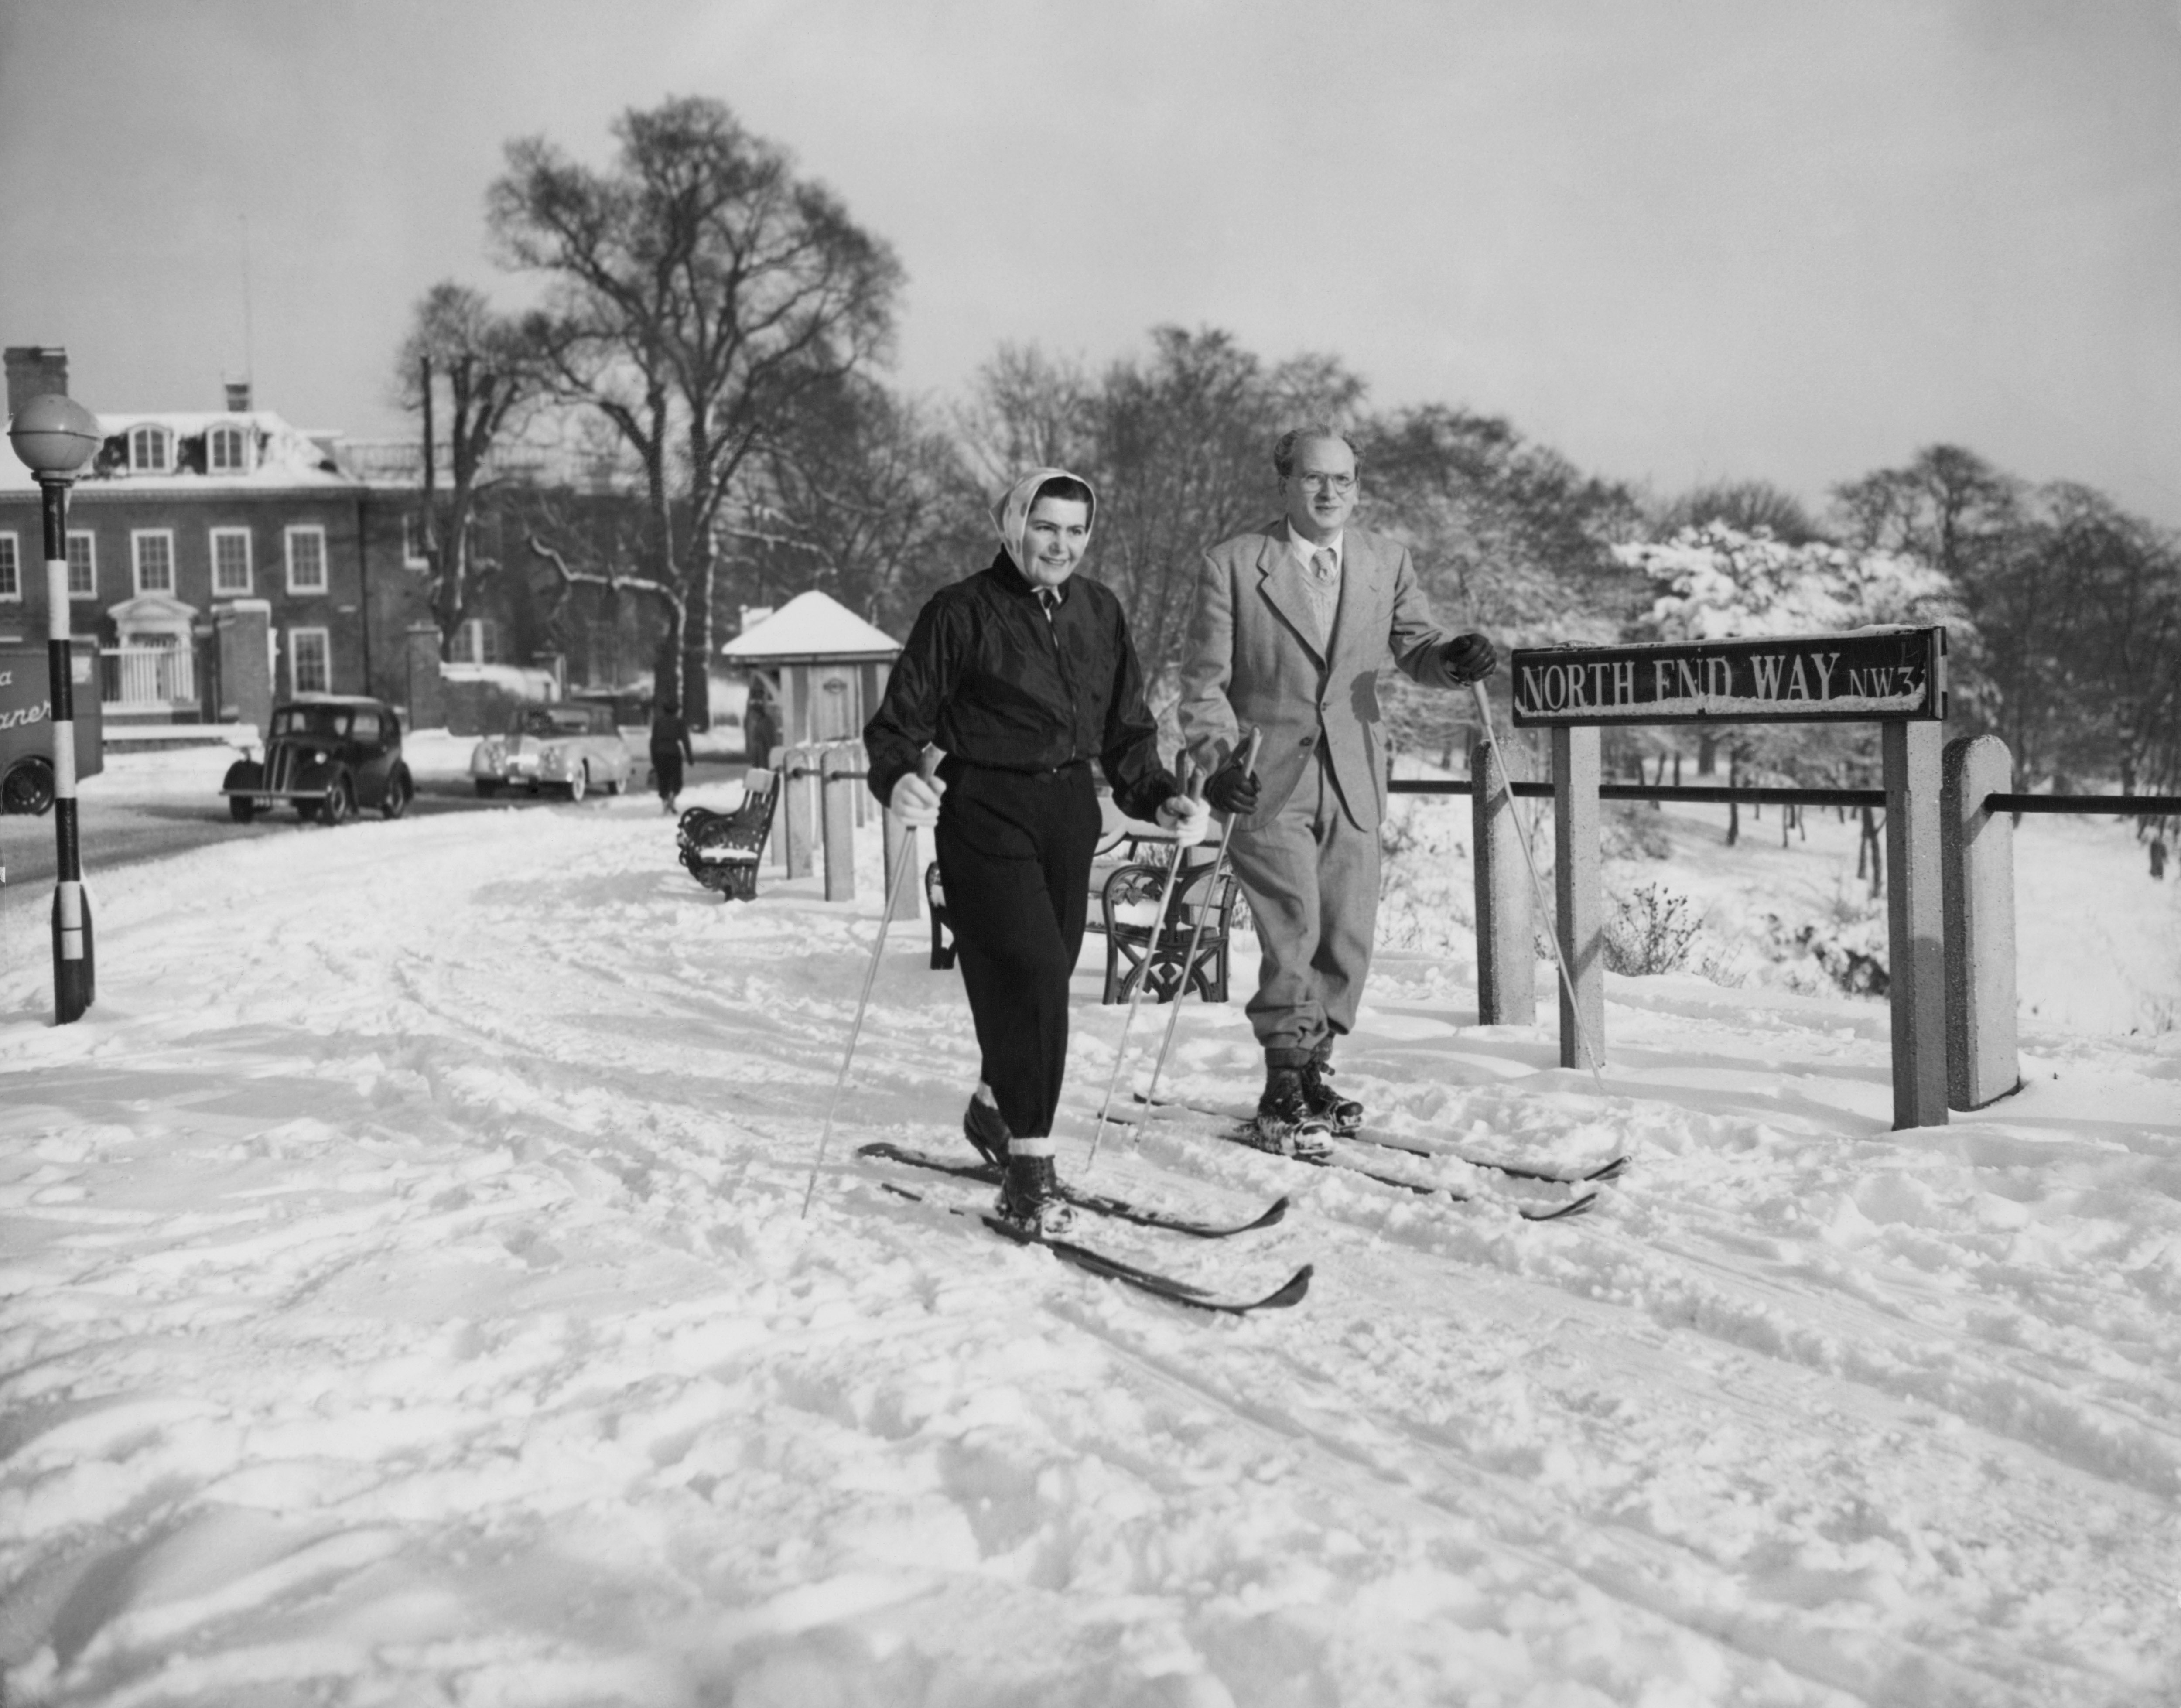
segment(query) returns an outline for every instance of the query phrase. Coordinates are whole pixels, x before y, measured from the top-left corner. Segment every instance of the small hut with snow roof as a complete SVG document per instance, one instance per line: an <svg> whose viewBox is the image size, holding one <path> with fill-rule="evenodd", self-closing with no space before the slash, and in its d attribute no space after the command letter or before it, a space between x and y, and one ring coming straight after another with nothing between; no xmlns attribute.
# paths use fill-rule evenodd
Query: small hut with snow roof
<svg viewBox="0 0 2181 1708"><path fill-rule="evenodd" d="M876 708L901 644L820 591L811 590L796 596L721 647L725 662L760 680L778 712L781 743L789 746L859 738L864 721Z"/></svg>

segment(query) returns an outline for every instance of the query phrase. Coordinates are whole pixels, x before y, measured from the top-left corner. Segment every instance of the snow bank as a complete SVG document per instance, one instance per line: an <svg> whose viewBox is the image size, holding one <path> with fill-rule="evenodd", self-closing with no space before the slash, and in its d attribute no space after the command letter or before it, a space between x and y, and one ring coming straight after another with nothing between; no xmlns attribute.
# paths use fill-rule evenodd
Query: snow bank
<svg viewBox="0 0 2181 1708"><path fill-rule="evenodd" d="M2181 1039L2030 1019L2023 1095L1944 1129L1890 1133L1882 1005L1681 976L1610 981L1607 1089L1556 1068L1548 1030L1477 1027L1466 945L1389 947L1341 1074L1393 1130L1433 1146L1575 1165L1628 1149L1635 1165L1587 1220L1532 1226L1497 1179L1449 1156L1399 1165L1473 1195L1430 1200L1217 1143L1194 1117L1106 1143L1096 1184L1211 1213L1295 1197L1281 1226L1212 1247L1099 1223L1089 1237L1225 1289L1319 1265L1305 1305L1245 1323L1204 1319L1112 1288L886 1191L853 1146L876 1137L948 1149L975 1061L957 978L927 970L921 925L895 927L811 1216L796 1211L877 921L875 836L853 905L769 873L756 905L720 905L671 863L671 827L645 801L424 818L233 844L108 874L101 885L99 1005L76 1027L51 1028L40 912L14 901L0 926L0 1697L17 1705L356 1703L901 1704L2154 1704L2181 1696ZM1184 1010L1173 1083L1197 1099L1246 1098L1256 1055L1236 1006ZM1096 1006L1095 939L1080 977L1062 1165L1079 1171L1123 1016ZM2143 883L2089 895L2112 943L2173 941L2174 898ZM1691 832L1645 874L1734 900L1727 856ZM1451 849L1409 884L1431 884L1466 893ZM1771 876L1830 887L1793 849Z"/></svg>

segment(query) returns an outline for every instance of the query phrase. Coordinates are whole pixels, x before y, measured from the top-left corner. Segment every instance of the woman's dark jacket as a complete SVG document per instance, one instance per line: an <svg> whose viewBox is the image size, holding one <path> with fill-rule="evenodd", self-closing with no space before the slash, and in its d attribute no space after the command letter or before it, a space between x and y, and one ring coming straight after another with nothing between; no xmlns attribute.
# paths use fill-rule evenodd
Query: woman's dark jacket
<svg viewBox="0 0 2181 1708"><path fill-rule="evenodd" d="M870 790L883 803L903 774L916 769L924 745L935 742L948 757L939 774L964 763L1024 773L1046 772L1096 758L1123 813L1147 820L1179 786L1158 758L1156 725L1146 704L1141 671L1117 596L1101 583L1072 576L1050 624L1032 588L1002 551L986 570L935 592L919 613L878 709L864 726Z"/></svg>

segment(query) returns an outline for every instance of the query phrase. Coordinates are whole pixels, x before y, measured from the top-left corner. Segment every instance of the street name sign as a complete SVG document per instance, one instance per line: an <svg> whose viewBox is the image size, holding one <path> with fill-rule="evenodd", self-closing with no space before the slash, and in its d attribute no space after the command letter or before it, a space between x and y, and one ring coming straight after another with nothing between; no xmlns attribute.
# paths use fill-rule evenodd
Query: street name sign
<svg viewBox="0 0 2181 1708"><path fill-rule="evenodd" d="M1519 728L1702 723L1830 722L1942 719L1946 714L1946 630L1935 626L1876 628L1842 633L1599 647L1579 646L1515 649L1510 656L1514 722Z"/></svg>

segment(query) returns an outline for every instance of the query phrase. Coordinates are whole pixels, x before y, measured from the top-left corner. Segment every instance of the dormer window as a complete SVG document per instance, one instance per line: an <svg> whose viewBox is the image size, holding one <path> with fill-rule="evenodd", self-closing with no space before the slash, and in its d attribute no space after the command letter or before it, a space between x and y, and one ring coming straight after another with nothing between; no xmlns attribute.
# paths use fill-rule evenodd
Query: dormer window
<svg viewBox="0 0 2181 1708"><path fill-rule="evenodd" d="M243 428L232 425L214 426L207 433L206 457L207 471L211 473L246 472L247 439Z"/></svg>
<svg viewBox="0 0 2181 1708"><path fill-rule="evenodd" d="M171 471L173 466L173 436L166 428L152 425L143 425L132 429L129 437L130 467L133 472L163 473Z"/></svg>

